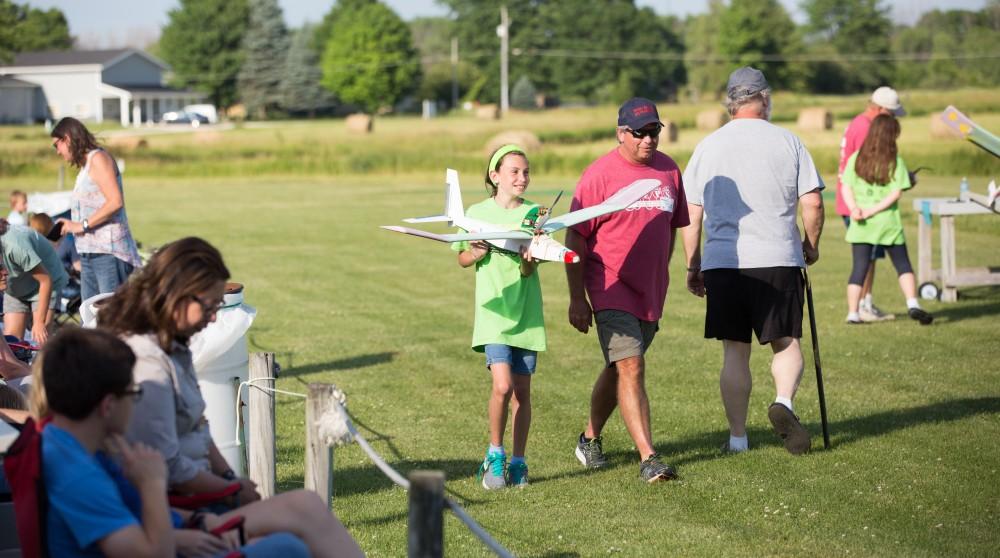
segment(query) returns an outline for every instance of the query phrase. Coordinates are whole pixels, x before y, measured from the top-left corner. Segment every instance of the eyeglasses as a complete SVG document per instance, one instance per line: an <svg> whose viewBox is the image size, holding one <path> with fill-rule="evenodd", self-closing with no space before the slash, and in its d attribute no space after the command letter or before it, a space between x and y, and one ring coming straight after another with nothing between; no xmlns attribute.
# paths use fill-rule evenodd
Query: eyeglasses
<svg viewBox="0 0 1000 558"><path fill-rule="evenodd" d="M659 135L663 126L657 125L652 128L645 128L637 130L629 129L628 131L634 138L638 139L642 139L648 136L655 138Z"/></svg>
<svg viewBox="0 0 1000 558"><path fill-rule="evenodd" d="M223 307L224 303L224 299L213 303L209 303L204 300L200 297L196 295L191 295L191 298L198 302L202 309L205 314L215 314Z"/></svg>
<svg viewBox="0 0 1000 558"><path fill-rule="evenodd" d="M130 388L128 388L119 394L119 397L125 397L127 396L132 397L133 400L138 401L141 399L143 393L143 389L141 385L137 385Z"/></svg>

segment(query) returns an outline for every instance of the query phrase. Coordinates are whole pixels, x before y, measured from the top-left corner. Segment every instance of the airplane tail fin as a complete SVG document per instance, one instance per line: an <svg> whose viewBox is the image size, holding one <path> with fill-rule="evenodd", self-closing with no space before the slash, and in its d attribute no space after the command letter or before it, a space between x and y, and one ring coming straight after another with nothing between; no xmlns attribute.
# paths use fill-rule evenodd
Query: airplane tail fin
<svg viewBox="0 0 1000 558"><path fill-rule="evenodd" d="M464 217L464 207L461 196L457 170L447 169L446 176L445 203L443 215L404 219L404 222L413 223L446 222L452 223L457 218Z"/></svg>

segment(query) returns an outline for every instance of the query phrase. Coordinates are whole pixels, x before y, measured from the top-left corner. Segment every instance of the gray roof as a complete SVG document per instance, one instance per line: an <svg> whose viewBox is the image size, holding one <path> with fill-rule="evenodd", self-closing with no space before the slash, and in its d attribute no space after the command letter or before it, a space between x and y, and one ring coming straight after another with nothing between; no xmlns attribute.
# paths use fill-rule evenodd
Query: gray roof
<svg viewBox="0 0 1000 558"><path fill-rule="evenodd" d="M127 49L88 50L48 51L22 52L15 55L13 62L7 66L21 67L44 66L84 65L94 64L104 66L125 56L132 53L138 54L161 66L164 64L138 49L125 48Z"/></svg>
<svg viewBox="0 0 1000 558"><path fill-rule="evenodd" d="M21 80L7 76L0 76L0 87L27 87L31 88L40 87L40 85L22 80Z"/></svg>

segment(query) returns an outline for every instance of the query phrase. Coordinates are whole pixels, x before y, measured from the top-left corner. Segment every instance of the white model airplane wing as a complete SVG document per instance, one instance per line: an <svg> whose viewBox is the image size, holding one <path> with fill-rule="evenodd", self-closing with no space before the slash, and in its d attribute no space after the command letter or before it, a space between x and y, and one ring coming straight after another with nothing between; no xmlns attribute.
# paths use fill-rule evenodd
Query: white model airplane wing
<svg viewBox="0 0 1000 558"><path fill-rule="evenodd" d="M381 226L381 228L392 231L449 243L454 242L480 240L518 239L529 240L534 236L529 232L517 230L499 231L491 231L476 233L464 233L442 234L433 233L417 229L397 226Z"/></svg>
<svg viewBox="0 0 1000 558"><path fill-rule="evenodd" d="M610 213L616 212L625 209L659 186L661 182L655 179L640 179L623 188L600 204L575 211L548 220L540 229L546 233L551 233L570 226Z"/></svg>

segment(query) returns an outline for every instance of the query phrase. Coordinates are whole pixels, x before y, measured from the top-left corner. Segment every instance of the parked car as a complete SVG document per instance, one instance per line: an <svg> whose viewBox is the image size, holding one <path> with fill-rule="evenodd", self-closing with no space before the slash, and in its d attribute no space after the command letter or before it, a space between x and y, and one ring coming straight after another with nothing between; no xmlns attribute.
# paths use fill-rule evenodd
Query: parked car
<svg viewBox="0 0 1000 558"><path fill-rule="evenodd" d="M208 118L203 115L197 113L185 111L171 111L163 114L161 120L162 123L167 124L188 124L194 127L198 127L202 124L206 124L209 122Z"/></svg>

